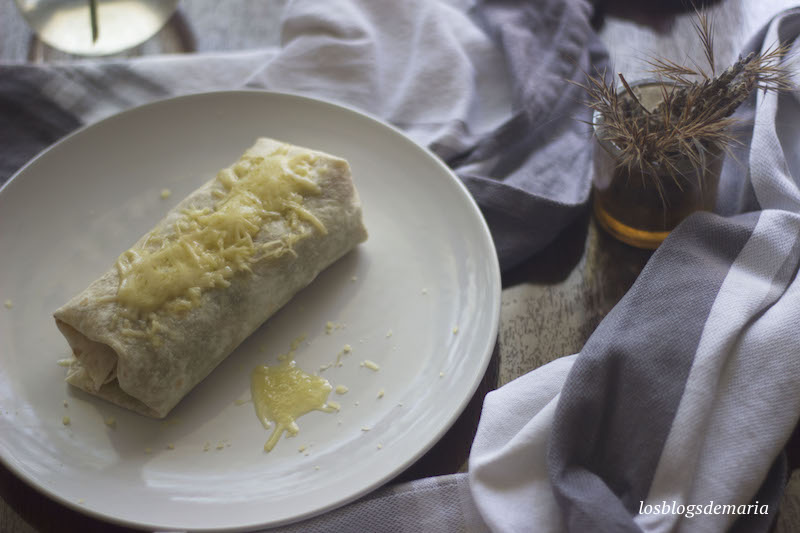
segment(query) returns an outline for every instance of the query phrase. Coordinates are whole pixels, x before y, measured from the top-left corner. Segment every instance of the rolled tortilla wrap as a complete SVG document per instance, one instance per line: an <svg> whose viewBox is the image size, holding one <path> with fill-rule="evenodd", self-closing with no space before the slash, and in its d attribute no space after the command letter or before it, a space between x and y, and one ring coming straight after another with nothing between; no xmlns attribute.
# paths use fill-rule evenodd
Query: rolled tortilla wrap
<svg viewBox="0 0 800 533"><path fill-rule="evenodd" d="M247 337L327 267L367 238L359 199L346 160L262 137L236 163L184 199L150 232L141 238L101 277L55 312L56 324L72 347L74 358L65 381L92 394L145 415L162 418Z"/></svg>

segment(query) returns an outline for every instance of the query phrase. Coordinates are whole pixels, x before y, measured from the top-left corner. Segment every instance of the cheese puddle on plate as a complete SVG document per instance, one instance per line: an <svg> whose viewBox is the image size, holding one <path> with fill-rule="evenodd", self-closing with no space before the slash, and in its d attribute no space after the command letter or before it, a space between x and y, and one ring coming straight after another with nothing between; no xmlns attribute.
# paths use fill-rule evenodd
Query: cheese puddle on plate
<svg viewBox="0 0 800 533"><path fill-rule="evenodd" d="M279 357L279 364L272 366L261 365L255 368L251 375L251 392L257 416L266 430L274 426L272 433L264 446L265 451L271 451L285 431L290 436L296 435L300 429L295 420L303 415L315 410L331 413L337 410L334 406L328 404L327 400L332 388L329 382L322 377L308 374L299 369L291 357L293 350L286 355Z"/></svg>

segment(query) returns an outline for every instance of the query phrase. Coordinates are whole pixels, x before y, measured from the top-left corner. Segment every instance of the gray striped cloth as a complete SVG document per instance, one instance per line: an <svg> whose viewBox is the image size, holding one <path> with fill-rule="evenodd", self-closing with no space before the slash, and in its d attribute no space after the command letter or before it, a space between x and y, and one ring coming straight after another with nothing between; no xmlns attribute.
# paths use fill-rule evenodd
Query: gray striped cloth
<svg viewBox="0 0 800 533"><path fill-rule="evenodd" d="M678 227L655 253L630 291L599 326L579 354L551 363L488 395L470 460L470 486L481 515L493 531L547 531L667 532L767 531L774 519L786 479L786 460L783 450L800 416L800 177L800 102L796 93L779 95L758 93L739 111L739 118L751 125L746 144L739 148L739 162L726 161L720 207L736 215L695 214ZM779 15L748 44L743 53L762 51L778 42L793 42L800 32L800 9Z"/></svg>
<svg viewBox="0 0 800 533"><path fill-rule="evenodd" d="M787 475L783 448L800 416L800 284L794 282L800 261L800 119L797 95L757 94L738 113L751 123L736 163L726 161L720 195L720 215L697 214L681 225L655 254L629 293L600 325L580 354L557 360L488 395L470 459L470 473L413 482L384 489L336 511L284 529L296 531L768 531ZM470 0L407 0L400 2L365 0L295 0L286 7L280 49L212 55L160 57L123 61L92 61L46 66L0 65L0 180L5 180L35 154L74 129L133 106L174 95L221 89L262 88L316 96L356 106L396 125L451 164L473 193L491 227L504 271L520 263L552 240L587 204L591 180L591 149L580 92L563 79L581 80L581 71L604 67L607 56L589 25L590 5L583 0L486 0L474 6ZM751 41L745 51L762 49L778 40L793 41L800 31L800 11L781 14Z"/></svg>

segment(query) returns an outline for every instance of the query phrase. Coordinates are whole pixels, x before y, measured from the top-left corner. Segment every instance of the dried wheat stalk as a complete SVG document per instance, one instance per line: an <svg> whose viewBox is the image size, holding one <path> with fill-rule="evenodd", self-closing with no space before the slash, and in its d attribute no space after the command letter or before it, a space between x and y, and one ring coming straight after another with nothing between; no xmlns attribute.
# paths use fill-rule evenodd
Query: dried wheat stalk
<svg viewBox="0 0 800 533"><path fill-rule="evenodd" d="M792 89L784 59L789 50L788 45L775 46L761 54L751 53L717 75L713 50L713 26L705 13L697 12L695 27L700 37L708 65L708 70L680 65L665 59L655 59L648 62L661 85L662 101L655 109L648 111L633 94L623 75L618 74L625 90L621 93L608 81L604 72L593 76L587 74L587 83L582 86L588 94L588 106L598 112L603 122L595 124L600 137L617 145L621 155L618 164L630 170L635 168L643 174L658 176L669 175L680 186L678 178L682 174L679 170L687 160L700 177L708 155L713 151L723 150L736 141L730 134L730 127L734 121L731 116L736 109L754 90L779 91Z"/></svg>

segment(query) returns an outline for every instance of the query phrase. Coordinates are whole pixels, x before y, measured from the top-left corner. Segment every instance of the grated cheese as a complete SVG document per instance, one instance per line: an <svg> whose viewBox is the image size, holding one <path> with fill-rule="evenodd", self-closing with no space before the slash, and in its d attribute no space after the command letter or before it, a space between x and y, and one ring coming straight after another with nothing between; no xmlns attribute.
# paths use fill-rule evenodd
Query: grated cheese
<svg viewBox="0 0 800 533"><path fill-rule="evenodd" d="M122 254L116 264L120 279L116 301L130 311L123 324L122 333L131 336L144 335L155 342L162 329L154 312L182 313L198 305L204 290L229 287L232 277L241 272L251 272L251 263L294 253L294 245L315 231L327 233L325 226L303 206L304 198L321 194L320 186L315 182L317 157L310 153L289 154L289 146L283 145L267 157L256 157L245 154L236 164L219 172L216 178L218 189L222 194L211 208L185 210L169 229L158 227L145 236L143 244L135 246ZM253 241L265 224L281 219L290 229L282 239L260 244Z"/></svg>

